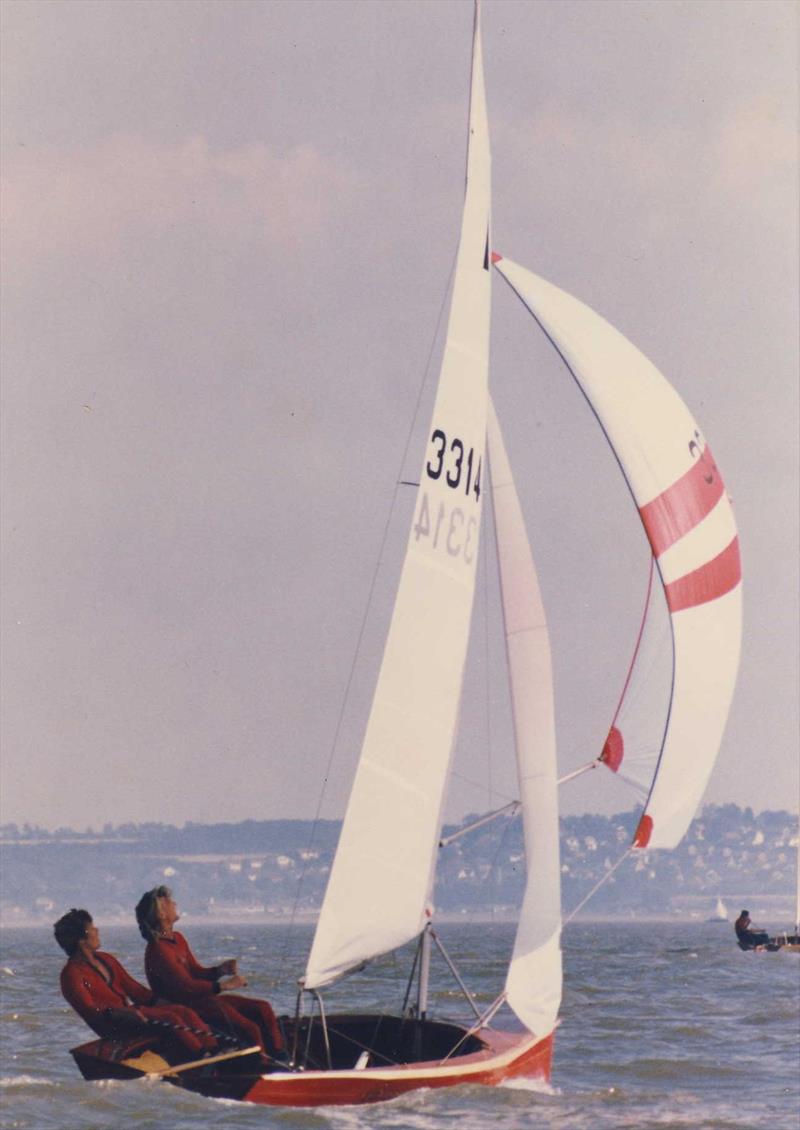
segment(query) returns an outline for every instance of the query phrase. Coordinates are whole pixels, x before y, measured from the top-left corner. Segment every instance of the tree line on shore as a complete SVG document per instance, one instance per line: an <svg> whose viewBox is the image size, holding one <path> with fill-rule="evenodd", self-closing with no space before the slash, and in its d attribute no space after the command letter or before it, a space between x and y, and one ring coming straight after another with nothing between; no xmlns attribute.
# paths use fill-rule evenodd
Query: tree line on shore
<svg viewBox="0 0 800 1130"><path fill-rule="evenodd" d="M280 917L293 909L311 912L320 905L340 828L340 821L247 821L229 824L186 823L182 828L158 823L112 825L81 831L6 825L0 828L4 881L0 898L0 917L5 924L47 917L67 906L91 902L97 913L124 916L144 889L162 882L175 887L186 910L199 915L262 912ZM789 896L796 886L798 817L786 811L753 813L752 809L728 805L706 805L675 852L634 852L594 896L591 906L596 913L652 913L707 902L709 911L717 896ZM437 908L455 913L517 909L526 878L521 820L501 818L441 849L435 894ZM590 814L560 818L562 883L565 906L576 905L624 853L637 822L635 811L609 817Z"/></svg>

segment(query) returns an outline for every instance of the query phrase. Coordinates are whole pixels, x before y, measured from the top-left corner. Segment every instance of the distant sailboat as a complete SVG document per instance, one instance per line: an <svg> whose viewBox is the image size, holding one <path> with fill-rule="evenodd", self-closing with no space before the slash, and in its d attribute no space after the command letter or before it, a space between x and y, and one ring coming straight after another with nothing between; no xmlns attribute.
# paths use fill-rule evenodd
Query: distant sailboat
<svg viewBox="0 0 800 1130"><path fill-rule="evenodd" d="M714 912L707 920L708 922L723 923L727 923L729 920L729 914L726 906L722 899L718 897L716 903Z"/></svg>
<svg viewBox="0 0 800 1130"><path fill-rule="evenodd" d="M741 576L736 526L721 476L700 429L682 401L651 363L615 329L578 300L490 250L490 155L477 6L473 42L466 192L447 337L396 599L342 832L293 1017L285 1018L293 1063L256 1074L238 1059L208 1067L154 1064L153 1052L96 1041L73 1052L84 1074L159 1074L202 1093L271 1105L362 1103L391 1098L415 1088L497 1083L519 1076L549 1079L562 986L557 784L552 668L546 618L510 463L488 390L490 300L493 265L516 292L550 338L589 401L623 472L650 545L669 627L671 662L655 724L658 739L643 753L637 749L637 725L624 697L598 760L639 787L645 804L634 838L635 850L673 847L684 837L716 759L739 663ZM431 895L451 754L456 734L474 594L482 511L488 496L492 501L528 877L504 985L488 1007L463 1024L433 1019L427 1002L431 947L440 947ZM322 993L333 982L417 937L418 945L405 1002L393 1012L327 1014ZM641 677L634 662L628 687Z"/></svg>

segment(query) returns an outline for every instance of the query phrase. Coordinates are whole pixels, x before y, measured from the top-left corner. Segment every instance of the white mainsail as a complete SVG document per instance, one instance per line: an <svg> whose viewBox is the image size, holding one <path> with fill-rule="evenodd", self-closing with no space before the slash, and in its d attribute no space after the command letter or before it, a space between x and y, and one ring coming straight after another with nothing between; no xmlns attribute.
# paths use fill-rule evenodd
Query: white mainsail
<svg viewBox="0 0 800 1130"><path fill-rule="evenodd" d="M307 989L324 986L363 961L405 943L421 931L430 913L430 896L443 797L455 733L473 601L480 524L483 456L485 439L490 307L489 223L490 219L490 157L479 23L476 12L473 48L466 192L447 336L427 448L394 610L360 758L304 980Z"/></svg>
<svg viewBox="0 0 800 1130"><path fill-rule="evenodd" d="M681 840L701 799L719 749L736 679L741 641L741 568L736 524L723 481L701 431L684 403L653 364L617 330L583 303L511 261L493 255L497 267L554 343L594 410L619 461L637 505L659 569L669 611L673 644L672 692L664 735L653 769L655 775L634 842L636 847L673 847ZM615 757L624 757L624 733L617 732Z"/></svg>
<svg viewBox="0 0 800 1130"><path fill-rule="evenodd" d="M513 954L506 981L506 998L518 1017L534 1035L542 1037L553 1031L561 999L562 975L560 940L561 923L556 745L552 667L548 630L535 568L505 446L494 410L490 403L488 431L493 505L508 663L527 868L527 878Z"/></svg>

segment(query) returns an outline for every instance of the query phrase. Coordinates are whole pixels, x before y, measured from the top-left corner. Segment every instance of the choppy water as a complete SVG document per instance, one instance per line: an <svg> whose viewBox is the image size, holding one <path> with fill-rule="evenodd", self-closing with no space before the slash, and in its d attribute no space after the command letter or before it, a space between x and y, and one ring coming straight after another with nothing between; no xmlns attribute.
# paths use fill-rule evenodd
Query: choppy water
<svg viewBox="0 0 800 1130"><path fill-rule="evenodd" d="M202 1127L333 1130L428 1130L458 1126L460 1130L547 1128L755 1128L796 1126L800 1107L800 954L745 954L736 949L730 926L713 924L671 925L574 924L565 930L565 993L551 1088L521 1084L499 1088L465 1087L413 1094L375 1107L287 1110L208 1100L157 1081L84 1083L67 1052L89 1033L61 1000L57 986L61 955L47 930L3 930L0 964L0 1125L6 1130L83 1130L87 1128L197 1130ZM255 994L268 996L279 1011L293 1011L292 977L300 971L311 938L308 928L183 924L202 961L237 955ZM508 925L461 924L440 927L441 936L478 998L489 1002L501 987L513 932ZM396 1003L401 996L407 967L399 960L387 959L326 996L329 1005ZM103 929L103 947L117 954L135 975L141 976L141 946L133 929ZM435 965L438 1013L464 1017L448 971ZM398 986L383 997L380 984L388 979Z"/></svg>

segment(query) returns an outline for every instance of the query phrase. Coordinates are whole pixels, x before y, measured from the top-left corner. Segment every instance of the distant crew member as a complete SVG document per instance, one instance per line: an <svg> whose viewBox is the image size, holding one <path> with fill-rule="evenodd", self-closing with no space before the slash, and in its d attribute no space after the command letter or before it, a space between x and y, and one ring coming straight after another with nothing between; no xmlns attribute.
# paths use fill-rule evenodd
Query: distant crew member
<svg viewBox="0 0 800 1130"><path fill-rule="evenodd" d="M747 909L743 909L734 924L737 939L742 949L752 949L770 942L769 935L754 925L751 920Z"/></svg>
<svg viewBox="0 0 800 1130"><path fill-rule="evenodd" d="M174 1052L179 1059L196 1059L217 1048L217 1043L208 1026L192 1009L174 1004L158 1004L154 993L134 979L111 953L100 952L100 933L87 910L73 908L54 924L55 939L69 957L60 976L61 991L69 1004L98 1035L105 1038L126 1039L136 1036L156 1034L166 1050Z"/></svg>
<svg viewBox="0 0 800 1130"><path fill-rule="evenodd" d="M236 959L229 959L212 968L199 965L182 934L173 929L180 916L171 891L167 886L159 886L143 895L136 907L136 916L140 931L147 942L145 954L145 971L152 989L160 996L179 1003L189 1005L216 1028L231 1028L240 1039L251 1045L257 1045L272 1058L286 1063L284 1040L272 1007L265 1001L237 995L229 991L245 987L247 982L237 971Z"/></svg>

